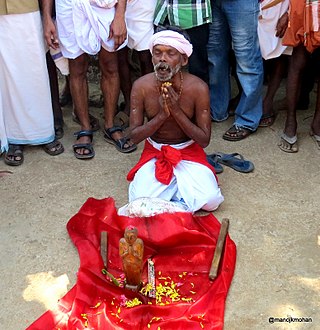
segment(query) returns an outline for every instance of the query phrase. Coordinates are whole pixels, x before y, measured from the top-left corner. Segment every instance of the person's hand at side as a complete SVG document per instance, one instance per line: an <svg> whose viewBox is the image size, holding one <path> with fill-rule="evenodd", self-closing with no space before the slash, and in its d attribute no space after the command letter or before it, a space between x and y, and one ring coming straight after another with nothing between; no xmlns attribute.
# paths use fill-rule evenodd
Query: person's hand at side
<svg viewBox="0 0 320 330"><path fill-rule="evenodd" d="M288 21L289 21L288 17L288 13L287 12L283 14L279 19L276 26L276 37L282 38L284 35L288 26Z"/></svg>

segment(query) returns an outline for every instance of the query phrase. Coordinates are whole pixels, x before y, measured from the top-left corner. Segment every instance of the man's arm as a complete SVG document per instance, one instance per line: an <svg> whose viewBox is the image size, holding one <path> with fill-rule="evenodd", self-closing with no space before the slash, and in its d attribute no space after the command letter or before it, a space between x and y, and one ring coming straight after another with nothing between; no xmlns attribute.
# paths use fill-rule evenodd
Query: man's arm
<svg viewBox="0 0 320 330"><path fill-rule="evenodd" d="M144 103L143 101L145 96L142 87L140 83L141 81L137 80L133 85L131 93L131 101L130 120L129 135L132 141L137 144L149 137L153 135L163 124L170 115L169 111L164 107L162 105L161 109L151 120L144 124Z"/></svg>
<svg viewBox="0 0 320 330"><path fill-rule="evenodd" d="M43 19L43 24L44 36L47 43L50 48L56 49L58 46L58 41L56 29L55 25L52 19L53 0L41 0L42 13Z"/></svg>
<svg viewBox="0 0 320 330"><path fill-rule="evenodd" d="M208 145L210 141L211 131L210 100L208 86L204 82L200 84L196 82L197 89L193 94L195 106L195 117L194 122L188 117L180 107L179 102L179 97L171 85L167 87L166 96L166 102L171 115L176 121L185 134L204 148ZM190 99L192 96L190 94Z"/></svg>
<svg viewBox="0 0 320 330"><path fill-rule="evenodd" d="M116 5L116 11L115 16L112 23L111 22L110 28L109 39L114 39L114 49L116 50L125 40L127 36L127 30L125 20L126 0L118 0L118 1Z"/></svg>

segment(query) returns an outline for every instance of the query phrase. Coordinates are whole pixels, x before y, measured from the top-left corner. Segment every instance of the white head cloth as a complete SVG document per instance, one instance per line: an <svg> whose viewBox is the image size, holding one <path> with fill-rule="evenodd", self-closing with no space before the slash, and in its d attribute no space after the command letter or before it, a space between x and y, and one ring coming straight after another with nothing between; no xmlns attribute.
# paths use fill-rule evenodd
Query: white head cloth
<svg viewBox="0 0 320 330"><path fill-rule="evenodd" d="M192 53L193 49L192 44L181 34L177 32L170 30L164 30L154 34L151 38L149 44L149 49L152 54L153 48L156 45L163 45L170 46L178 50L181 54L186 54L189 58Z"/></svg>

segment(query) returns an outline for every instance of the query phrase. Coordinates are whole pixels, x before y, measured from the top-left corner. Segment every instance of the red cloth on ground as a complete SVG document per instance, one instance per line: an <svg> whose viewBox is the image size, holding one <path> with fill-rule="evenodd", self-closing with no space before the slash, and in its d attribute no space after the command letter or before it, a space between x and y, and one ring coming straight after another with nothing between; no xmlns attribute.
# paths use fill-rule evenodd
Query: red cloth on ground
<svg viewBox="0 0 320 330"><path fill-rule="evenodd" d="M127 176L127 181L132 181L137 171L146 163L153 158L157 158L155 165L155 176L158 181L164 184L168 185L172 179L173 173L173 168L182 160L186 160L196 162L205 165L215 173L214 168L210 165L206 159L206 155L202 147L196 143L194 143L187 147L182 149L178 150L170 146L164 146L159 150L153 147L146 139L145 142L144 149L138 162L129 172Z"/></svg>
<svg viewBox="0 0 320 330"><path fill-rule="evenodd" d="M236 247L233 241L227 237L218 275L214 281L209 280L208 275L221 223L211 214L204 216L195 216L190 213L163 214L142 218L131 218L118 215L112 198L100 200L90 198L75 216L71 218L67 225L68 232L79 253L80 259L80 266L76 285L60 300L56 309L45 313L26 330L89 329L101 330L118 329L147 329L150 323L150 329L177 330L210 329L222 329L226 296L234 273L236 256ZM108 271L118 278L122 271L118 248L120 239L129 224L138 228L139 236L144 242L144 265L142 279L145 283L147 279L147 259L152 258L155 264L156 284L163 283L162 278L166 277L178 284L181 297L192 298L194 302L179 301L163 306L155 304L155 300L114 285L102 274L103 261L100 255L100 231L108 231ZM121 307L122 296L131 299L137 297L144 303L133 308Z"/></svg>

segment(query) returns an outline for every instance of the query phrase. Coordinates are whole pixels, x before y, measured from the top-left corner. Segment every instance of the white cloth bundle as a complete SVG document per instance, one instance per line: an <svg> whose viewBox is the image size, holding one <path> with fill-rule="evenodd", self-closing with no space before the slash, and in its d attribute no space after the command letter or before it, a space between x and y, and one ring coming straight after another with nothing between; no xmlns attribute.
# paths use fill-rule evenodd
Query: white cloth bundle
<svg viewBox="0 0 320 330"><path fill-rule="evenodd" d="M120 215L138 217L145 217L163 213L187 212L187 207L179 202L174 202L168 201L158 198L143 197L135 200L129 203L118 209L118 214Z"/></svg>

